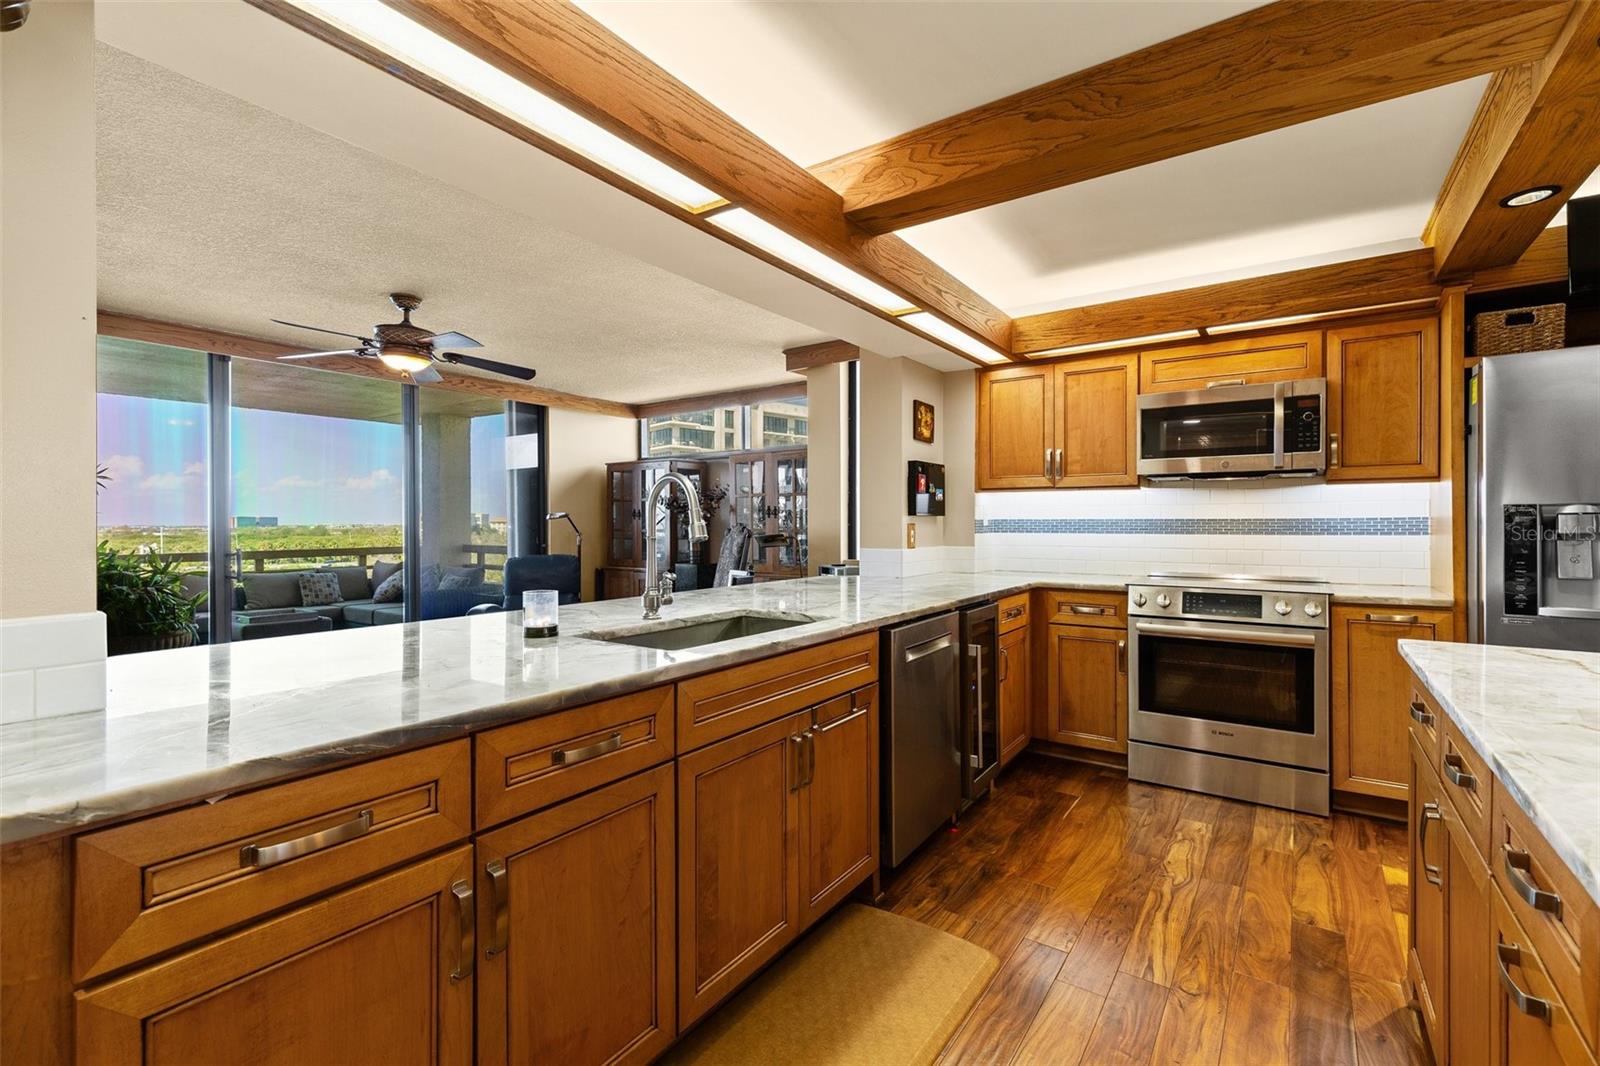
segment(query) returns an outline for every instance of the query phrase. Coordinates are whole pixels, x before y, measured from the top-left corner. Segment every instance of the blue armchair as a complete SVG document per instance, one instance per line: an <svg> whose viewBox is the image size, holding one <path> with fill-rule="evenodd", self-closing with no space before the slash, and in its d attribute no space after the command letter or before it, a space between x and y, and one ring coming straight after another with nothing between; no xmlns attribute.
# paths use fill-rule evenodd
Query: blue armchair
<svg viewBox="0 0 1600 1066"><path fill-rule="evenodd" d="M578 603L581 599L581 574L579 557L575 555L525 555L507 558L504 571L504 601L502 605L504 610L520 610L522 606L521 595L523 591L542 589L555 590L559 593L558 602L562 604Z"/></svg>

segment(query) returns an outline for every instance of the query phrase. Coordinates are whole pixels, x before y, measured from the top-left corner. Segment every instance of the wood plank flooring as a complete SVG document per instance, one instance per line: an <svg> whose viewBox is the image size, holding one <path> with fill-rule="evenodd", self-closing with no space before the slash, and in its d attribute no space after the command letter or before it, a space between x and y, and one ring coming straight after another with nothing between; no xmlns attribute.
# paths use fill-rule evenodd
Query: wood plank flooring
<svg viewBox="0 0 1600 1066"><path fill-rule="evenodd" d="M1381 1066L1431 1063L1405 989L1406 828L1348 814L1322 819L1128 781L1121 773L1026 752L1001 776L994 794L917 854L886 886L882 905L980 944L1003 960L991 984L945 1049L940 1063L1162 1066Z"/></svg>

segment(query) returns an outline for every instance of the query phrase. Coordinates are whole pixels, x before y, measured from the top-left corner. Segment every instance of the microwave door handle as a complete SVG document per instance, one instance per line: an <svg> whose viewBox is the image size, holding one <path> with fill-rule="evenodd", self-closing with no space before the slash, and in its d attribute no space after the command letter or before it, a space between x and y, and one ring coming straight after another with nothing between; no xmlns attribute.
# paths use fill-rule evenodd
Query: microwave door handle
<svg viewBox="0 0 1600 1066"><path fill-rule="evenodd" d="M1283 469L1285 464L1285 429L1284 400L1287 384L1283 382L1275 383L1273 403L1273 439L1274 443L1273 460L1274 469Z"/></svg>

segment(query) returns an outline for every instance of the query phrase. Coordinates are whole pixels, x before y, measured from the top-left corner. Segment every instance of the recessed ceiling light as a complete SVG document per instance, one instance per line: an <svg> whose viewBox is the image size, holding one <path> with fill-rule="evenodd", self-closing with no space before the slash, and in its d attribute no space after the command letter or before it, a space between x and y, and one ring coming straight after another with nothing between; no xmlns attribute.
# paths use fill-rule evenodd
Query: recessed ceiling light
<svg viewBox="0 0 1600 1066"><path fill-rule="evenodd" d="M378 0L292 0L295 6L323 22L366 42L402 63L457 90L613 172L685 208L696 209L722 200L717 193L675 170L550 97L511 76Z"/></svg>
<svg viewBox="0 0 1600 1066"><path fill-rule="evenodd" d="M958 328L927 312L921 311L900 316L898 321L988 364L1008 362L1010 357L970 336Z"/></svg>
<svg viewBox="0 0 1600 1066"><path fill-rule="evenodd" d="M1561 185L1544 185L1526 189L1503 198L1499 202L1500 206L1510 208L1526 206L1543 201L1555 195L1561 191Z"/></svg>
<svg viewBox="0 0 1600 1066"><path fill-rule="evenodd" d="M895 314L907 311L907 301L879 284L833 260L810 246L743 208L731 208L707 216L706 221L837 289L885 312Z"/></svg>

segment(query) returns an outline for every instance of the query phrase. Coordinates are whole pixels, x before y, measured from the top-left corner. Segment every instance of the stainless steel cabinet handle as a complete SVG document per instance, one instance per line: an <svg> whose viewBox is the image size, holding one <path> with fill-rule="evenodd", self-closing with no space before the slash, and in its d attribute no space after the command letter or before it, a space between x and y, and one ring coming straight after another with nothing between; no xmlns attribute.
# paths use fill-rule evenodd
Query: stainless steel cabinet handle
<svg viewBox="0 0 1600 1066"><path fill-rule="evenodd" d="M1058 480L1064 476L1064 453L1062 449L1055 449L1055 476Z"/></svg>
<svg viewBox="0 0 1600 1066"><path fill-rule="evenodd" d="M1044 451L1044 476L1048 479L1054 479L1053 454L1053 450L1047 447Z"/></svg>
<svg viewBox="0 0 1600 1066"><path fill-rule="evenodd" d="M496 859L486 864L485 870L489 880L494 925L484 954L486 958L492 957L507 949L508 942L509 910L509 883L504 861Z"/></svg>
<svg viewBox="0 0 1600 1066"><path fill-rule="evenodd" d="M951 647L953 640L952 636L946 635L911 646L904 653L904 661L908 663L916 661L927 656Z"/></svg>
<svg viewBox="0 0 1600 1066"><path fill-rule="evenodd" d="M1125 639L1117 641L1118 672L1124 674L1128 673L1127 650L1127 641Z"/></svg>
<svg viewBox="0 0 1600 1066"><path fill-rule="evenodd" d="M1409 625L1417 623L1419 617L1415 614L1394 614L1366 613L1365 620L1369 622L1381 623L1404 624Z"/></svg>
<svg viewBox="0 0 1600 1066"><path fill-rule="evenodd" d="M1002 684L1006 682L1009 676L1009 656L1007 648L1000 648L998 653L1000 662L1000 673L997 682Z"/></svg>
<svg viewBox="0 0 1600 1066"><path fill-rule="evenodd" d="M458 950L456 966L449 975L453 982L472 976L474 971L475 957L475 919L473 905L473 892L470 884L465 879L452 883L450 890L457 907Z"/></svg>
<svg viewBox="0 0 1600 1066"><path fill-rule="evenodd" d="M1467 790L1476 790L1476 776L1463 770L1464 763L1458 754L1446 754L1443 758L1443 767L1446 777L1457 786Z"/></svg>
<svg viewBox="0 0 1600 1066"><path fill-rule="evenodd" d="M1522 990L1511 977L1508 967L1520 964L1520 944L1497 943L1496 948L1496 960L1501 984L1518 1010L1526 1015L1551 1024L1551 1008L1548 1000L1530 995Z"/></svg>
<svg viewBox="0 0 1600 1066"><path fill-rule="evenodd" d="M791 748L794 754L794 765L790 788L791 792L798 791L805 783L804 779L805 757L805 734L795 734L790 736Z"/></svg>
<svg viewBox="0 0 1600 1066"><path fill-rule="evenodd" d="M866 714L870 707L862 707L849 714L838 719L826 725L813 727L812 732L819 734L830 731L858 718Z"/></svg>
<svg viewBox="0 0 1600 1066"><path fill-rule="evenodd" d="M1212 389L1220 387L1239 385L1245 385L1244 378L1233 378L1210 381L1206 382L1206 389Z"/></svg>
<svg viewBox="0 0 1600 1066"><path fill-rule="evenodd" d="M603 740L581 748L554 751L550 759L554 765L573 765L620 749L622 745L622 734L614 731L610 736Z"/></svg>
<svg viewBox="0 0 1600 1066"><path fill-rule="evenodd" d="M1505 871L1519 897L1536 910L1547 913L1559 919L1563 911L1563 904L1559 894L1539 889L1530 878L1531 857L1528 852L1514 849L1507 843L1503 848L1503 860Z"/></svg>
<svg viewBox="0 0 1600 1066"><path fill-rule="evenodd" d="M1425 726L1432 726L1436 720L1433 713L1427 710L1423 704L1414 701L1409 704L1411 717L1417 722Z"/></svg>
<svg viewBox="0 0 1600 1066"><path fill-rule="evenodd" d="M240 848L240 867L264 868L360 837L371 829L373 822L373 809L363 809L352 820L297 838L268 846L246 845Z"/></svg>
<svg viewBox="0 0 1600 1066"><path fill-rule="evenodd" d="M1009 621L1020 617L1026 613L1026 607L1022 605L1018 605L1007 609L1001 616L1001 621Z"/></svg>
<svg viewBox="0 0 1600 1066"><path fill-rule="evenodd" d="M816 754L815 733L809 730L804 734L806 761L806 769L804 785L808 787L813 783L816 763Z"/></svg>
<svg viewBox="0 0 1600 1066"><path fill-rule="evenodd" d="M1115 613L1115 608L1107 606L1075 604L1067 604L1073 614L1088 615L1109 615Z"/></svg>
<svg viewBox="0 0 1600 1066"><path fill-rule="evenodd" d="M1329 466L1336 467L1339 465L1339 435L1336 433L1329 433L1328 438L1329 460Z"/></svg>
<svg viewBox="0 0 1600 1066"><path fill-rule="evenodd" d="M1427 802L1423 806L1418 825L1418 852L1423 868L1424 875L1427 881L1435 885L1442 885L1442 867L1427 862L1427 830L1430 820L1444 821L1438 804L1434 802Z"/></svg>

